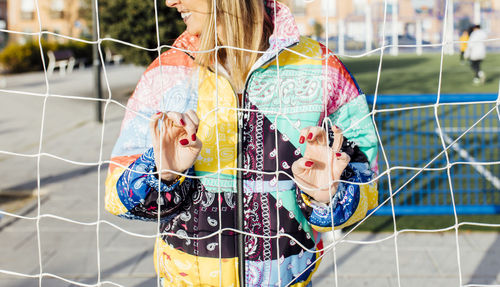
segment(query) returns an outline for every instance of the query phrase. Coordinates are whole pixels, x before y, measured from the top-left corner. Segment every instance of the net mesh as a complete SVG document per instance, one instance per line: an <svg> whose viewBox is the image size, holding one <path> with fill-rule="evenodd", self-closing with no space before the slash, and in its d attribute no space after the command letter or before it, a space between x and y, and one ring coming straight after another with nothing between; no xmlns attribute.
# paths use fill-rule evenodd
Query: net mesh
<svg viewBox="0 0 500 287"><path fill-rule="evenodd" d="M111 163L104 149L106 142L107 125L110 106L115 105L126 111L126 106L113 98L106 64L102 66L105 85L108 97L103 99L53 94L47 71L41 39L45 35L51 35L69 40L99 46L100 63L105 63L102 43L107 40L145 50L156 50L160 56L162 50L171 46L161 45L157 12L155 4L156 31L158 46L154 49L142 47L113 38L102 37L97 29L98 41L88 41L42 30L43 24L40 15L40 0L35 0L35 11L39 25L39 32L30 33L1 29L5 33L38 37L44 72L45 92L29 92L5 89L0 92L41 98L41 117L38 148L35 153L20 153L0 149L0 154L9 157L22 157L36 160L36 216L25 216L0 210L0 214L12 218L34 222L36 233L36 248L39 268L31 273L24 273L6 269L0 269L0 273L13 278L31 278L38 281L37 285L42 286L47 279L53 279L79 286L124 286L121 284L103 279L103 262L108 259L101 252L103 229L110 227L117 232L131 237L152 240L162 235L159 222L159 216L155 234L132 231L104 218L101 205L104 167ZM328 254L333 255L334 286L339 286L338 256L340 243L359 245L373 245L393 240L394 246L393 253L395 264L397 285L401 286L401 276L398 240L402 234L411 232L432 233L454 230L456 251L457 274L460 286L488 286L468 284L463 281L459 228L464 225L472 225L496 228L500 227L499 223L460 222L457 215L452 169L458 165L469 165L475 169L487 170L487 166L499 166L500 161L450 161L450 151L460 149L458 142L488 117L495 116L500 120L500 113L499 109L500 97L494 101L477 103L491 103L491 108L469 126L462 129L453 140L441 126L440 111L443 107L465 105L471 103L441 103L441 92L444 56L448 46L459 43L451 39L448 31L450 13L444 13L442 40L441 44L421 45L439 47L441 51L439 82L436 88L437 98L434 104L385 109L378 107L378 90L383 67L384 53L397 45L387 45L383 36L381 48L373 49L355 56L341 55L347 57L363 57L376 52L380 53L377 78L372 108L367 116L371 118L375 127L380 149L379 155L386 167L374 180L384 179L387 183L388 195L375 209L349 231L340 237L331 234L332 241L320 250L309 250L305 246L301 246L306 252L322 253L317 260L321 259ZM103 109L104 120L100 130L100 141L97 161L84 161L74 160L45 151L44 141L48 104L51 99L59 99L90 102L100 101L104 104ZM76 166L86 167L97 172L96 194L97 200L96 220L78 220L43 211L42 164L43 157ZM381 114L399 111L425 109L432 108L437 133L441 147L439 152L425 160L420 166L396 166L391 164L376 119ZM395 209L395 197L427 171L445 171L453 212L454 224L441 229L425 230L398 230ZM58 221L63 225L67 223L76 225L80 228L91 228L95 230L96 282L85 283L78 279L86 274L66 278L48 270L44 264L44 240L42 220L50 219ZM392 234L372 240L350 240L349 235L368 219L381 207L390 205L393 228ZM393 1L385 1L382 25L382 35L386 35L386 29L390 29L387 19L390 6L394 10ZM220 247L222 243L221 234L227 230L242 234L239 230L225 228L204 237L193 238L181 237L186 240L197 240L216 236ZM391 178L400 170L411 172L411 177L395 186ZM287 118L282 108L281 89L279 89L280 106L275 114L274 123L278 121L278 117ZM279 233L274 236L259 236L263 238L274 238L287 237L299 244L290 234ZM329 15L324 16L325 35L330 35ZM432 164L445 157L444 166L435 168ZM217 150L221 149L218 136L220 128L216 122ZM219 269L222 270L222 251L219 247ZM226 108L219 108L219 103L217 98L215 114ZM280 285L290 286L293 282L283 282L279 276ZM279 161L276 161L276 177L279 177ZM278 134L276 129L275 134L275 146L278 147ZM326 118L322 125L327 126L333 124ZM325 1L327 11L334 2ZM449 11L448 6L454 3L448 0L444 11ZM216 54L220 49L235 48L216 46ZM277 258L281 257L277 240ZM280 75L279 62L277 66L278 82ZM325 43L328 48L330 39L326 36ZM236 108L239 113L246 110L242 108ZM158 276L155 283L160 286L160 280ZM222 181L218 172L219 188ZM276 48L273 52L276 57L279 52ZM277 218L278 230L280 230L279 216ZM258 236L250 233L242 233L248 236ZM216 92L220 88L216 80ZM223 276L218 277L221 286ZM244 172L259 172L248 169ZM220 211L218 222L222 222ZM140 113L130 110L138 115L144 117ZM97 17L97 27L99 27L99 17ZM309 56L299 54L299 56L307 58ZM221 200L219 200L219 210L221 210ZM84 252L94 252L89 248ZM220 160L217 167L221 170ZM416 47L416 45L407 45L407 47ZM325 67L325 76L329 72ZM151 254L142 254L143 258ZM180 236L175 233L170 236ZM99 1L95 0L96 7ZM463 157L467 159L467 153Z"/></svg>

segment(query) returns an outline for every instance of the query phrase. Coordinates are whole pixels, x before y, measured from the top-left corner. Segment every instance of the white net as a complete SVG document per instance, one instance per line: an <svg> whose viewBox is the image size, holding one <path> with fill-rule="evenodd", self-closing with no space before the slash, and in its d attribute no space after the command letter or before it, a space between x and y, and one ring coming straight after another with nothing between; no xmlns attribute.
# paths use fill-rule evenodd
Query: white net
<svg viewBox="0 0 500 287"><path fill-rule="evenodd" d="M441 94L444 60L449 47L461 43L451 38L449 31L453 0L443 1L442 40L438 44L399 45L397 36L392 38L392 44L387 44L386 31L397 31L397 1L382 1L381 46L372 48L373 35L367 31L365 50L354 55L344 55L343 35L338 35L337 55L362 59L379 52L377 78L370 113L345 128L345 133L368 117L372 119L378 140L381 171L372 182L385 180L388 196L379 201L379 205L347 232L340 236L329 230L330 238L319 250L308 248L290 234L281 232L280 215L276 213L276 235L242 232L235 228L220 228L215 232L194 237L183 234L163 233L159 211L156 224L121 220L106 213L103 206L106 170L111 161L109 157L123 114L128 112L148 120L141 112L127 107L114 97L112 87L123 81L138 81L137 70L131 69L125 78L115 66L102 65L106 96L103 100L74 94L79 85L89 85L90 72L80 77L76 72L66 77L79 77L79 81L62 87L47 71L41 39L46 35L98 46L100 62L105 64L104 40L156 52L160 55L167 48L189 53L196 52L161 44L157 11L155 15L158 46L152 49L100 35L97 28L97 41L89 41L46 31L39 11L43 1L35 0L34 10L40 31L31 33L2 29L3 33L38 37L44 73L32 90L22 87L25 78L19 78L19 89L8 87L0 90L3 98L2 110L14 129L24 129L30 132L15 133L22 139L2 137L5 145L0 146L0 155L7 187L17 186L16 190L34 191L36 204L12 213L1 209L0 241L3 254L0 266L1 286L152 286L161 284L161 277L154 272L152 248L156 238L166 235L190 242L216 238L219 270L215 276L220 285L224 285L223 258L223 235L228 232L244 234L249 238L275 239L271 257L281 259L279 238L288 238L303 249L303 253L318 254L316 259L294 274L293 280L281 278L280 268L294 268L277 263L276 280L279 286L293 286L295 279L309 272L316 262L324 258L323 266L312 280L318 285L340 286L358 284L407 286L425 283L447 286L499 286L498 260L487 256L489 252L499 252L495 233L463 233L459 228L464 225L487 227L498 232L499 222L480 223L460 221L456 206L456 200L454 168L468 165L481 175L480 180L492 185L497 191L489 201L498 202L498 146L487 160L479 160L471 156L460 142L487 122L492 131L498 131L500 116L500 92L494 101L441 101ZM440 48L440 65L435 103L384 108L379 107L379 87L384 66L384 54L388 51L395 55L399 48ZM391 160L392 152L385 147L386 140L377 118L383 114L420 110L431 109L440 149L416 166L396 165ZM440 229L398 229L397 197L422 177L430 178L433 171L445 173L448 195L452 210L453 224ZM460 125L455 132L440 117L448 107L462 107L472 105L488 105L481 115L465 123L451 123L452 128ZM384 206L390 206L393 232L370 234L354 232ZM216 187L219 213L217 221L222 223L223 170L281 177L279 159L273 173L245 168L226 167L217 157ZM321 2L323 20L325 47L331 47L331 12L340 8L336 1L294 1L296 9L305 9L315 2ZM278 105L268 115L275 127L284 119L298 131L284 106L283 89L277 87ZM254 113L252 109L228 107L216 96L212 112L217 120L220 112ZM91 123L89 111L98 100L103 104L103 125ZM279 49L275 47L262 55L276 58L277 83L281 83ZM222 154L220 134L226 128L215 121L216 153ZM470 241L484 242L492 243L489 248L470 249ZM392 179L402 170L410 173L406 179L397 183ZM286 47L285 50L303 59L319 60ZM348 19L336 23L337 32L349 26ZM430 261L438 271L420 270ZM23 119L18 115L29 106L31 112ZM455 160L450 154L451 150L457 152L463 160ZM277 150L280 135L275 128L274 139ZM327 116L322 123L323 127L333 126ZM236 48L216 46L215 52ZM165 268L166 280L175 275ZM328 54L322 61L328 62L335 54ZM215 94L219 96L219 80L215 84ZM491 269L492 265L494 270L486 274L476 270ZM328 77L330 72L325 65L323 76ZM492 44L500 39L490 38L485 41ZM278 186L276 202L280 202L280 191ZM201 179L206 177L189 175L188 178ZM437 242L431 233L441 234ZM73 120L77 115L83 115L83 120ZM215 68L216 79L222 72ZM358 6L369 2L354 1ZM162 80L160 91L166 91ZM64 116L54 118L53 112ZM273 14L278 10L274 1ZM445 231L454 231L453 237ZM16 119L23 123L17 127ZM155 260L160 263L160 253ZM366 17L368 23L375 20ZM327 81L322 81L326 90ZM175 263L182 266L182 260Z"/></svg>

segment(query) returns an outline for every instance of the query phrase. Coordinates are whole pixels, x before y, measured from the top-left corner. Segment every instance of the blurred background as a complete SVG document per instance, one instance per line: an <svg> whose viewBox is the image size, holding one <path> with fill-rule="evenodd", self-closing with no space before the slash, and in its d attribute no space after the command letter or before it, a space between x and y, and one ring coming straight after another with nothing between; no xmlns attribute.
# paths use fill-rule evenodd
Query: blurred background
<svg viewBox="0 0 500 287"><path fill-rule="evenodd" d="M358 54L362 51L369 52L384 45L395 45L389 50L393 56L400 52L421 54L423 50L438 51L445 35L448 41L458 41L462 32L474 24L480 24L490 39L500 38L500 0L450 0L448 7L445 0L354 0L350 1L324 0L309 1L301 0L285 0L284 2L292 9L301 34L312 37L323 42L328 42L329 48L341 55L348 54ZM92 0L38 0L39 19L35 0L0 0L0 29L29 33L36 33L41 30L64 36L90 40L92 36ZM154 1L108 0L99 0L99 10L100 38L112 38L149 48L157 48ZM165 7L164 1L157 1L160 40L162 45L170 44L184 28L182 21L175 11ZM0 36L0 49L9 44L23 45L34 40L32 36L2 32ZM148 59L137 50L132 55L125 55L125 61L143 65L147 65L156 54L152 53ZM68 45L68 40L57 35L43 34L44 39L50 44L55 43ZM494 51L500 49L500 41L491 41L487 43L489 50ZM446 46L446 54L457 52L458 44ZM115 47L111 50L123 53L124 47ZM444 28L446 14L451 19ZM78 51L78 57L90 56ZM414 45L424 45L423 49ZM104 46L108 45L107 41L103 41Z"/></svg>

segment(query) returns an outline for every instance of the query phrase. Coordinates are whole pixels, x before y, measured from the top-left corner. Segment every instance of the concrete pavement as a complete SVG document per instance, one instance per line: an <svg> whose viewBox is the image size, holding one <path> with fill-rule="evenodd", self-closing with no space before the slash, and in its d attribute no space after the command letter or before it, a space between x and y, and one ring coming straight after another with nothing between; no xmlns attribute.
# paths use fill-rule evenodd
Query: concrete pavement
<svg viewBox="0 0 500 287"><path fill-rule="evenodd" d="M155 235L157 226L151 223L128 221L109 215L103 208L103 186L107 166L96 167L100 155L101 135L104 130L102 160L107 160L117 136L124 109L113 103L108 106L105 125L95 123L95 103L90 101L16 94L0 91L0 191L27 193L37 190L37 157L32 156L38 153L43 110L45 100L45 115L43 121L42 152L48 154L40 157L40 206L35 199L14 213L27 218L22 219L6 215L0 221L0 286L19 287L39 286L38 273L43 272L42 286L74 286L73 281L82 284L95 284L99 281L104 286L157 286L152 255L153 239L134 235ZM455 232L427 233L400 233L397 238L397 257L395 241L388 232L375 234L359 232L351 233L346 240L372 242L364 245L342 242L336 246L337 278L338 286L398 286L398 261L400 286L459 286L461 277L462 286L500 285L500 234L497 228L494 232L460 232L458 240L460 253L458 261ZM91 70L76 71L63 78L56 73L49 80L50 94L93 97ZM138 80L143 69L130 66L111 66L108 70L113 98L123 102ZM7 86L3 89L44 94L47 92L43 73L32 73L4 78ZM315 286L335 286L333 252L328 252L313 280ZM133 234L125 233L107 223L109 222ZM24 156L11 156L4 152L18 153ZM40 219L36 219L37 214L43 215ZM55 276L72 281L67 282ZM458 262L461 268L460 276Z"/></svg>

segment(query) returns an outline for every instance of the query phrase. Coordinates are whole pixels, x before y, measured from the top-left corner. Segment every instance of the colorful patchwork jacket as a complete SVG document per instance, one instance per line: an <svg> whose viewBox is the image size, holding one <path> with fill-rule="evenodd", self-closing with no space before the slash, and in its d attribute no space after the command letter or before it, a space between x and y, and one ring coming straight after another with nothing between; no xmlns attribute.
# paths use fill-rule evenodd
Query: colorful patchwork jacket
<svg viewBox="0 0 500 287"><path fill-rule="evenodd" d="M324 46L313 40L299 36L298 29L288 8L277 2L276 14L271 12L275 27L270 42L269 53L263 54L249 74L243 96L242 116L244 185L245 231L260 237L245 236L246 268L246 286L309 286L312 275L319 264L322 246L320 232L353 224L366 216L367 211L377 205L376 183L365 184L372 180L376 169L377 141L365 97L344 65L334 56L326 57L329 52ZM112 162L106 182L105 206L108 211L123 218L156 221L161 218L161 231L166 234L157 240L154 259L157 271L167 286L239 286L236 230L236 180L238 129L238 100L228 80L223 76L195 65L189 51L196 50L198 39L184 32L174 43L177 48L165 52L148 67L129 101L119 137L112 153ZM300 191L293 180L291 165L305 152L305 144L299 144L299 131L304 127L322 125L325 120L343 129L345 138L343 150L351 156L351 162L342 175L342 180L330 205L319 204ZM159 188L157 177L153 173L155 165L149 128L149 118L158 111L184 112L189 109L195 110L200 120L198 136L203 143L203 148L193 167L176 183L166 188Z"/></svg>

